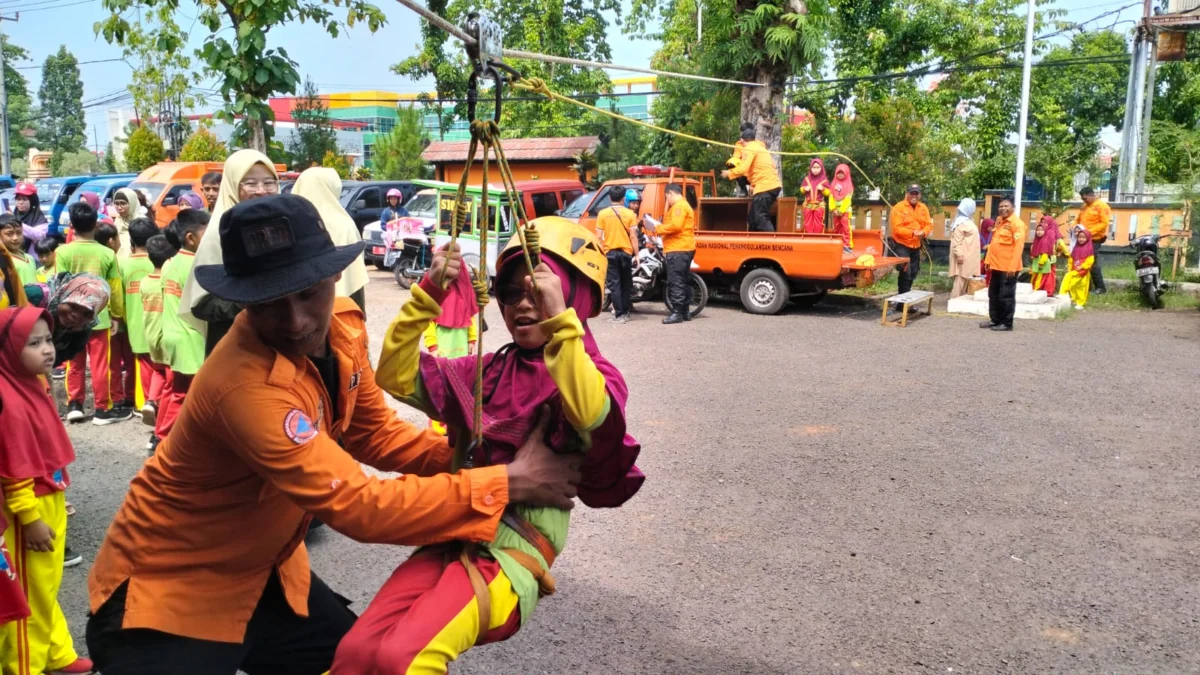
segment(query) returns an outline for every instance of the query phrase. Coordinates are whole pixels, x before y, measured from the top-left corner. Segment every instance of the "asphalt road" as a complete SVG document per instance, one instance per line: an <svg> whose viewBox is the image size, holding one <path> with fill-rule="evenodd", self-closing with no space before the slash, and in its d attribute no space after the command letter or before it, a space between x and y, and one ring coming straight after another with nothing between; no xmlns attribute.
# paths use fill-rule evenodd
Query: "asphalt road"
<svg viewBox="0 0 1200 675"><path fill-rule="evenodd" d="M1083 312L1066 322L1019 323L1014 333L980 332L974 319L934 315L902 329L881 327L875 309L826 305L773 317L750 316L733 305L713 305L689 325L665 327L661 305L646 305L624 326L594 321L598 344L629 380L629 430L641 440L646 486L626 507L611 511L577 509L568 547L554 568L559 587L514 640L471 650L452 670L459 673L1171 673L1200 671L1200 583L1196 381L1200 373L1200 314ZM70 540L86 564L66 571L61 600L80 649L84 646L87 568L143 457L148 428L128 421L112 427L71 426L79 460L72 468ZM409 549L358 544L326 530L310 544L313 568L361 610ZM407 295L374 271L368 301L372 347ZM493 306L486 343L494 349L508 339ZM402 417L420 423L420 414L401 409Z"/></svg>

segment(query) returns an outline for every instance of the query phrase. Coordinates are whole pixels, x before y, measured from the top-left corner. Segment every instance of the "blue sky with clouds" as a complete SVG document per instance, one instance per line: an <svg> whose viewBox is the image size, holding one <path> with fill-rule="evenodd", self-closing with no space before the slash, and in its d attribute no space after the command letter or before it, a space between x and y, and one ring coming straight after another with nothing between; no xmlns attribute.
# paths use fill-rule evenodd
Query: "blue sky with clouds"
<svg viewBox="0 0 1200 675"><path fill-rule="evenodd" d="M428 83L415 82L390 73L389 66L416 52L420 37L417 17L401 5L380 0L377 4L388 14L389 24L373 35L361 25L334 39L312 24L297 24L275 29L268 36L269 44L285 47L298 64L302 76L310 76L323 92L377 89L405 92L428 91ZM40 79L40 64L63 44L82 62L120 58L120 49L93 35L93 24L106 16L100 0L0 0L0 15L9 16L21 12L17 23L4 21L0 26L13 42L29 50L32 60L18 64L36 92ZM85 103L122 90L128 81L130 67L119 61L82 64ZM614 25L610 39L616 61L646 67L657 43L620 35ZM1081 21L1128 4L1133 0L1057 0L1053 6L1066 10L1069 20ZM101 146L107 142L106 112L110 105L87 108L89 145L97 138ZM198 47L207 35L206 29L195 21L195 4L184 1L177 21ZM1124 10L1116 19L1137 19L1140 15L1140 7ZM212 81L198 82L199 87L212 87ZM1088 28L1109 25L1111 18ZM1120 28L1127 31L1132 24L1126 22ZM615 78L628 74L613 72Z"/></svg>

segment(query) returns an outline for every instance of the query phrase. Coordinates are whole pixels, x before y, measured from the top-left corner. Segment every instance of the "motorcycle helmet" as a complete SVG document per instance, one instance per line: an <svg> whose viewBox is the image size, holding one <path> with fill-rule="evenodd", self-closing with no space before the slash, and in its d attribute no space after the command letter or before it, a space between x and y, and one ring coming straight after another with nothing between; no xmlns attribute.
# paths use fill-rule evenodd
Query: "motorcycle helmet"
<svg viewBox="0 0 1200 675"><path fill-rule="evenodd" d="M403 194L399 189L395 188L390 188L386 193L386 199L390 199L394 197L399 199L403 202Z"/></svg>
<svg viewBox="0 0 1200 675"><path fill-rule="evenodd" d="M535 226L539 234L539 239L542 256L552 256L555 263L564 264L576 271L592 286L592 306L588 318L600 315L607 268L607 259L594 232L568 219L557 216L546 216L530 221L530 225ZM498 279L505 276L511 265L524 265L520 236L513 236L500 254L495 267ZM572 293L568 292L566 300L568 307L572 306ZM565 276L559 271L559 277Z"/></svg>
<svg viewBox="0 0 1200 675"><path fill-rule="evenodd" d="M32 183L26 182L17 183L15 190L15 195L28 196L32 196L36 194L36 188Z"/></svg>
<svg viewBox="0 0 1200 675"><path fill-rule="evenodd" d="M623 204L626 208L630 208L630 204L635 201L641 202L641 195L636 189L627 189L624 195Z"/></svg>

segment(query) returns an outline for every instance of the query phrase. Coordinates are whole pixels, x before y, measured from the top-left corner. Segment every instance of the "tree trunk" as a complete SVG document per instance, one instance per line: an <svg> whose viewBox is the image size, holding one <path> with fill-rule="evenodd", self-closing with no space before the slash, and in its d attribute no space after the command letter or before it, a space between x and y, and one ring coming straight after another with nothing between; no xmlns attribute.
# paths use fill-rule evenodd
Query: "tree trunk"
<svg viewBox="0 0 1200 675"><path fill-rule="evenodd" d="M262 121L246 117L244 119L247 129L247 140L249 148L267 154L267 144L263 125Z"/></svg>
<svg viewBox="0 0 1200 675"><path fill-rule="evenodd" d="M751 87L744 87L742 93L741 122L755 125L756 139L763 142L770 151L781 151L783 112L785 107L784 94L785 76L767 64L763 64L753 72L749 80L767 86ZM781 171L781 158L777 155L773 155L777 173Z"/></svg>

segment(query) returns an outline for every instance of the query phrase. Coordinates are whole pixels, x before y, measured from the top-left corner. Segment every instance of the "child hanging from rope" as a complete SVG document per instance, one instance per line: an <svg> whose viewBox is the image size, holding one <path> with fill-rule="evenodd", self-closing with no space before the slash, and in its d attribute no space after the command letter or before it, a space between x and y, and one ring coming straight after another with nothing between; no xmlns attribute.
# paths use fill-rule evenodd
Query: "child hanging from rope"
<svg viewBox="0 0 1200 675"><path fill-rule="evenodd" d="M601 355L585 320L599 315L607 262L595 234L559 216L533 220L540 235L541 259L531 280L518 237L514 237L495 263L497 298L513 342L484 357L482 380L482 446L473 448L477 357L450 359L419 353L419 338L447 293L437 282L444 277L449 285L465 274L457 248L437 252L433 265L388 330L375 380L390 394L448 424L450 442L456 449L456 466L508 463L529 432L542 433L555 451L583 455L578 497L590 507L617 507L633 496L645 479L634 464L640 447L626 432L625 405L628 393L622 374ZM565 545L570 511L514 505L506 510L492 542L480 545L457 543L421 548L395 571L339 646L331 674L446 673L447 664L474 645L506 640L528 619L540 597L554 592L554 581L548 570Z"/></svg>

